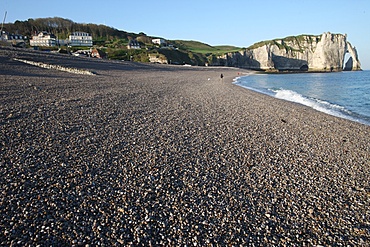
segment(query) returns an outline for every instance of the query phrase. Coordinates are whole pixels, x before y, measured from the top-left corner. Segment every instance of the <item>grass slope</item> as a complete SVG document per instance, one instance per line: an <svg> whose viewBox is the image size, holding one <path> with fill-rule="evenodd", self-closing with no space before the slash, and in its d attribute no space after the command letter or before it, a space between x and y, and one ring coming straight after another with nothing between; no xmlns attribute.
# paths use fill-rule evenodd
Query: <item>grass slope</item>
<svg viewBox="0 0 370 247"><path fill-rule="evenodd" d="M174 40L170 42L173 44L181 50L190 51L194 53L209 54L221 54L225 53L238 51L242 49L239 47L223 45L225 46L212 46L198 41L194 41L190 40L191 41L183 40Z"/></svg>

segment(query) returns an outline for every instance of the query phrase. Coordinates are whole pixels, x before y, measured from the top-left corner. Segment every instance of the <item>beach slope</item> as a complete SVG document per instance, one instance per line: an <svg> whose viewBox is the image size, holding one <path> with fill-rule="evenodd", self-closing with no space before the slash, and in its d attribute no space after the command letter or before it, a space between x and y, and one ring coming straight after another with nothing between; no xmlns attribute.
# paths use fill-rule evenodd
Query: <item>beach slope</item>
<svg viewBox="0 0 370 247"><path fill-rule="evenodd" d="M123 245L166 246L248 245L253 243L257 246L328 245L368 245L370 240L370 143L370 127L321 113L304 106L280 100L232 85L233 78L247 71L237 69L154 65L91 59L17 49L0 48L0 187L0 246L34 246L38 245L71 246ZM25 60L94 72L90 74L77 74L55 68L47 69L21 62Z"/></svg>

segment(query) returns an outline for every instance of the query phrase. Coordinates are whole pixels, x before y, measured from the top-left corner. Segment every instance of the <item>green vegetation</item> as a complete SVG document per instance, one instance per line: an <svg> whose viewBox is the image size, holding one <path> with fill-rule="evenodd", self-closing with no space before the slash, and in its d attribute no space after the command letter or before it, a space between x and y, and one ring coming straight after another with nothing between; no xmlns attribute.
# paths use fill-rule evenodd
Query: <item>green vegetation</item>
<svg viewBox="0 0 370 247"><path fill-rule="evenodd" d="M247 49L251 50L256 49L265 45L271 44L272 42L272 40L268 40L266 41L261 41L254 44L248 47Z"/></svg>
<svg viewBox="0 0 370 247"><path fill-rule="evenodd" d="M230 52L235 52L241 50L241 48L232 46L213 46L197 41L173 40L167 40L167 47L160 47L152 43L152 39L157 38L148 36L144 33L136 34L118 30L114 28L103 25L76 23L68 19L55 17L51 18L45 18L29 19L25 21L17 21L14 23L8 23L4 25L4 30L11 33L16 33L24 35L30 38L34 35L42 31L53 33L59 39L67 39L72 32L79 31L92 34L94 47L99 49L106 53L109 59L130 60L144 62L149 62L149 54L157 54L166 57L169 63L178 64L205 65L208 61L208 57L215 57ZM126 47L131 39L136 39L139 43L142 49L131 50ZM53 48L47 47L38 49L54 50ZM72 50L66 47L62 47L62 51Z"/></svg>
<svg viewBox="0 0 370 247"><path fill-rule="evenodd" d="M303 35L293 36L289 36L281 39L277 39L258 42L248 47L247 49L256 49L265 45L274 45L278 46L279 49L285 49L287 52L290 51L302 52L303 48L302 50L301 44L306 41L311 44L314 42L319 42L321 38L321 36L313 35L309 35L301 34ZM293 48L293 47L289 45L289 43L294 43L299 45L297 46L301 48L299 49Z"/></svg>
<svg viewBox="0 0 370 247"><path fill-rule="evenodd" d="M87 32L91 34L94 38L94 40L110 40L115 38L126 39L130 35L135 35L109 27L104 25L90 24L86 24L76 23L68 19L61 18L57 17L51 18L45 18L29 19L25 21L18 21L18 20L13 23L8 23L4 25L4 30L13 33L18 33L30 37L35 34L42 31L46 31L57 35L59 39L66 39L71 32L78 31Z"/></svg>
<svg viewBox="0 0 370 247"><path fill-rule="evenodd" d="M218 46L213 46L217 49L218 49L220 54L222 54L230 52L237 52L246 48L242 48L233 46L224 45L220 45Z"/></svg>
<svg viewBox="0 0 370 247"><path fill-rule="evenodd" d="M171 41L171 43L178 48L182 50L189 51L196 53L204 54L206 55L217 54L219 55L230 52L235 52L241 50L241 48L233 46L211 46L207 44L196 41L175 40Z"/></svg>
<svg viewBox="0 0 370 247"><path fill-rule="evenodd" d="M109 59L120 60L128 61L145 62L149 62L148 52L145 50L139 50L131 49L133 50L124 49L106 48L102 48L102 50L107 55Z"/></svg>

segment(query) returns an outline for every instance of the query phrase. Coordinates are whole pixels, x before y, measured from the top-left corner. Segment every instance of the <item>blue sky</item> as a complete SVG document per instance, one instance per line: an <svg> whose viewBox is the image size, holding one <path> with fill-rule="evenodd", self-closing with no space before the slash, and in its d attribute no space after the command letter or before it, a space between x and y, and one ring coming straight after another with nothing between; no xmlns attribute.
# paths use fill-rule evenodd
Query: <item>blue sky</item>
<svg viewBox="0 0 370 247"><path fill-rule="evenodd" d="M190 0L184 1L156 0L133 0L91 1L79 0L75 1L67 0L60 1L40 0L35 1L25 0L0 0L0 13L2 18L7 10L6 22L13 22L17 20L26 20L30 18L51 17L59 17L66 18L79 23L87 23L104 24L122 30L132 32L143 32L149 35L162 37L168 39L196 40L213 45L225 44L246 47L260 41L302 34L320 34L324 32L340 33L347 34L347 38L357 50L363 69L370 69L370 0L279 0L221 0Z"/></svg>

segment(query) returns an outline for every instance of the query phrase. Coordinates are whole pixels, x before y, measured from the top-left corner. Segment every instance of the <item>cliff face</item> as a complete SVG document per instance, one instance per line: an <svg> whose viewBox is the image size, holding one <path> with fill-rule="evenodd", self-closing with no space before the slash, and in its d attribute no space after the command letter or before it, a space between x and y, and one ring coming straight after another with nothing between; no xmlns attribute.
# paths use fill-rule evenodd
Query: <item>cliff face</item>
<svg viewBox="0 0 370 247"><path fill-rule="evenodd" d="M345 66L345 70L362 70L359 62L356 49L351 46L347 39L346 35L338 34L325 33L319 36L309 35L303 35L290 37L257 43L243 51L235 53L228 53L218 59L215 65L221 65L241 67L258 70L277 71L342 71ZM346 52L350 52L351 58L344 67L344 60Z"/></svg>

